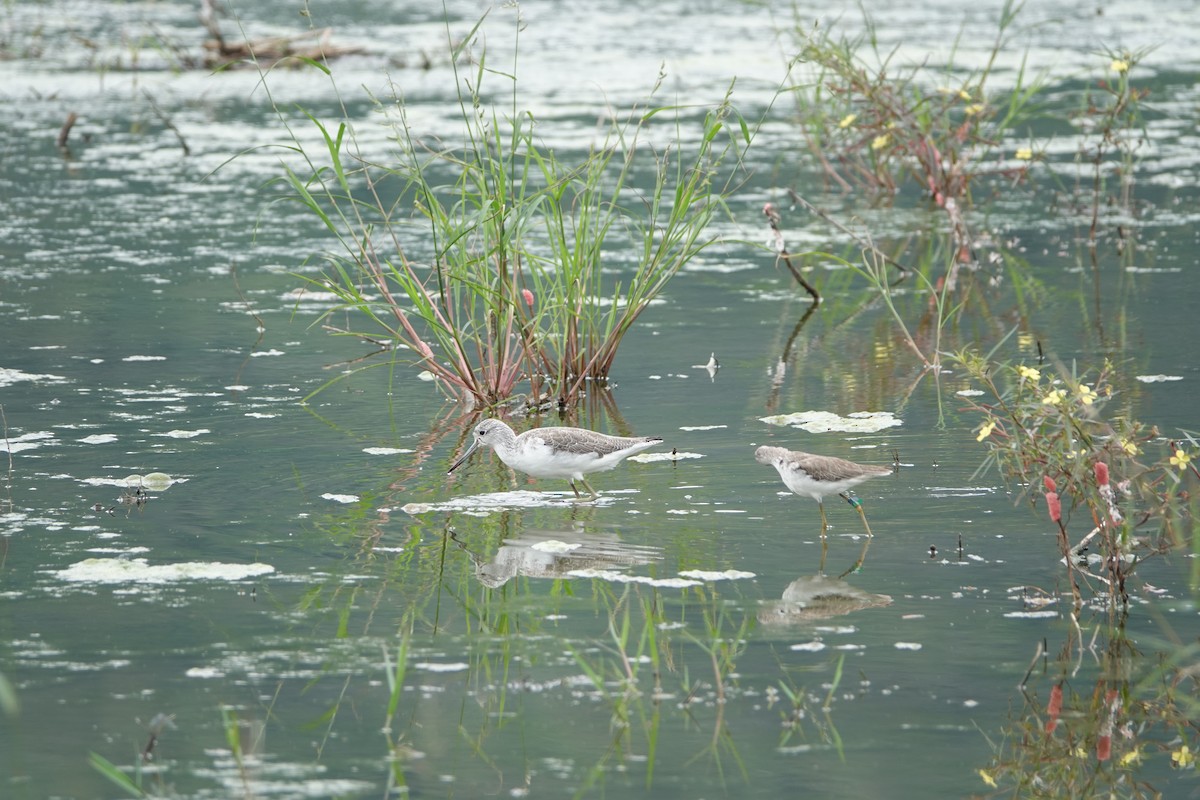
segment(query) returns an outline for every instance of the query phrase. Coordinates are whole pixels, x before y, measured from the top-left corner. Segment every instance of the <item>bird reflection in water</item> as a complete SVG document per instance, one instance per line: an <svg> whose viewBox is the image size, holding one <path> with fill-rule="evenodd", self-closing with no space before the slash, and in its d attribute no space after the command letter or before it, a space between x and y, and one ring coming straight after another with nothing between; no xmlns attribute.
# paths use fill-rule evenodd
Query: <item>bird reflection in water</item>
<svg viewBox="0 0 1200 800"><path fill-rule="evenodd" d="M490 559L484 559L464 544L452 530L451 540L472 559L478 581L489 588L498 588L515 577L554 579L566 577L569 571L584 569L625 569L658 561L663 558L661 548L624 543L615 535L573 530L544 531L527 530L514 537L505 539Z"/></svg>
<svg viewBox="0 0 1200 800"><path fill-rule="evenodd" d="M811 576L802 576L792 581L784 591L781 600L765 603L758 613L758 622L768 625L783 625L825 620L865 609L887 606L893 602L890 596L868 592L853 586L843 579L830 577L819 573Z"/></svg>

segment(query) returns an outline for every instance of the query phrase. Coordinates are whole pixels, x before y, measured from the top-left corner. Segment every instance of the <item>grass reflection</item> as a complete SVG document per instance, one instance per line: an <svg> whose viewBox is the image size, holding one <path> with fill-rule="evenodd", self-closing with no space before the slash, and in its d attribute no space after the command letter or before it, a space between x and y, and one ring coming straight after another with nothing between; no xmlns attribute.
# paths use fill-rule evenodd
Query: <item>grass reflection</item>
<svg viewBox="0 0 1200 800"><path fill-rule="evenodd" d="M744 676L738 670L759 625L760 603L743 593L741 582L684 581L695 585L631 583L569 575L581 564L608 566L615 576L634 566L654 572L663 555L654 548L624 546L613 537L580 528L539 532L512 528L499 513L471 533L446 530L445 535L416 546L422 552L386 566L380 590L329 586L305 599L307 608L330 603L338 621L335 636L370 647L369 629L390 604L401 625L372 671L328 664L337 684L320 714L309 721L331 745L348 735L366 709L380 709L384 757L381 764L389 791L419 787L431 778L425 754L440 753L439 761L467 762L459 776L463 786L523 792L551 780L565 779L576 797L616 788L631 780L652 789L659 774L674 775L679 766L702 766L728 789L751 783L752 773L732 719L766 703L766 714L778 707L781 749L812 736L840 751L842 745L833 723L834 692L841 678L841 654L814 669L834 676L834 688L821 700L795 685L787 659L779 660L776 674ZM558 751L571 754L550 771L548 758ZM563 731L545 744L548 723ZM841 614L863 606L850 604L821 616ZM514 559L503 553L509 547L527 551ZM548 541L557 545L538 551L532 546ZM562 543L580 546L556 553Z"/></svg>

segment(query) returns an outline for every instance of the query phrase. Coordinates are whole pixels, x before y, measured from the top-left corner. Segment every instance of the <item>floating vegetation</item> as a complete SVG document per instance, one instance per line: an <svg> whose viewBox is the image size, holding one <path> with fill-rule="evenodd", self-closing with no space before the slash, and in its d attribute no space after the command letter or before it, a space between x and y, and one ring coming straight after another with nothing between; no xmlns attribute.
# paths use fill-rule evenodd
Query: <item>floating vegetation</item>
<svg viewBox="0 0 1200 800"><path fill-rule="evenodd" d="M118 441L118 437L114 434L94 434L77 440L81 443L86 444L103 444L112 443Z"/></svg>
<svg viewBox="0 0 1200 800"><path fill-rule="evenodd" d="M217 562L187 562L172 564L151 565L146 558L123 559L119 558L90 558L75 563L54 573L59 579L70 582L108 584L116 583L163 584L184 581L238 581L273 573L276 568L267 564L232 564Z"/></svg>
<svg viewBox="0 0 1200 800"><path fill-rule="evenodd" d="M684 570L679 572L680 577L708 582L751 579L756 577L756 573L740 570L731 569L719 571L699 570Z"/></svg>
<svg viewBox="0 0 1200 800"><path fill-rule="evenodd" d="M121 478L99 477L79 478L80 483L91 486L113 486L130 489L143 489L151 491L164 491L176 483L183 483L186 479L173 477L165 473L158 472L145 475L137 474L131 474Z"/></svg>
<svg viewBox="0 0 1200 800"><path fill-rule="evenodd" d="M148 491L160 492L165 491L178 481L167 474L160 472L154 472L143 475L136 474L127 476L124 480L125 484L131 488L141 488Z"/></svg>
<svg viewBox="0 0 1200 800"><path fill-rule="evenodd" d="M54 433L46 431L38 431L4 438L0 440L0 450L13 454L24 451L33 450L51 444L58 444Z"/></svg>
<svg viewBox="0 0 1200 800"><path fill-rule="evenodd" d="M572 569L566 573L568 577L597 579L613 583L643 584L650 587L681 589L704 585L701 580L678 577L674 578L659 578L621 573L610 570L593 568Z"/></svg>
<svg viewBox="0 0 1200 800"><path fill-rule="evenodd" d="M875 432L902 425L902 421L891 412L882 411L874 412L854 412L844 417L827 411L807 411L761 417L760 421L774 425L796 427L814 433L837 432Z"/></svg>
<svg viewBox="0 0 1200 800"><path fill-rule="evenodd" d="M643 463L664 462L672 462L681 460L705 458L704 454L692 452L684 452L673 450L669 452L640 453L627 457L627 461Z"/></svg>
<svg viewBox="0 0 1200 800"><path fill-rule="evenodd" d="M166 432L154 434L154 435L165 438L182 439L191 439L213 432L209 429L203 427L202 429L190 430L174 429Z"/></svg>
<svg viewBox="0 0 1200 800"><path fill-rule="evenodd" d="M67 383L66 377L50 374L29 373L14 369L0 367L0 387L9 386L19 382L28 382L54 384Z"/></svg>

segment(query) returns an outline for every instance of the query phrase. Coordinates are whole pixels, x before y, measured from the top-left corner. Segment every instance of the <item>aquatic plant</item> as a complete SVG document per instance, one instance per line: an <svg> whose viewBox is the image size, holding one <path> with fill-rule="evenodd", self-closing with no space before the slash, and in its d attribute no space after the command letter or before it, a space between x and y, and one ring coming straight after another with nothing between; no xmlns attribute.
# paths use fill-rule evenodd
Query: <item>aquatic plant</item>
<svg viewBox="0 0 1200 800"><path fill-rule="evenodd" d="M311 284L338 297L337 311L353 310L369 324L365 331L342 325L334 330L373 342L428 374L448 397L473 405L493 406L509 401L524 384L531 404L574 405L590 384L607 380L622 339L678 270L714 240L705 230L731 190L728 176L720 183L725 162L739 159L752 140L751 129L726 98L698 119L678 108L649 105L611 116L601 142L577 163L566 163L542 138L537 117L520 106L516 58L503 70L492 65L480 31L481 19L460 44L450 46L462 126L460 146L415 133L398 89L386 100L374 98L378 112L391 121L395 160L382 161L364 152L350 123L325 124L313 117L327 149L322 155L307 151L297 136L293 145L309 168L306 175L287 168L287 181L295 195L338 240L341 250L327 255L328 267ZM508 84L505 108L483 84L494 80ZM460 65L477 43L471 74L460 74ZM650 133L662 140L666 125L674 125L666 145L648 143ZM659 124L674 113L674 123Z"/></svg>
<svg viewBox="0 0 1200 800"><path fill-rule="evenodd" d="M992 92L988 85L996 59L1016 36L1012 26L1023 4L1008 1L1000 13L997 35L985 66L946 86L941 79L953 71L953 64L944 65L936 76L928 65L905 66L894 63L894 53L880 53L870 17L866 17L866 32L858 37L837 36L819 27L795 29L800 48L792 66L794 72L812 71L789 89L797 104L797 116L807 146L828 181L848 192L859 187L877 195L893 195L910 179L949 219L954 239L950 270L973 261L973 239L963 212L971 205L971 186L983 174L1001 175L1010 180L1022 178L1028 165L1008 165L999 158L1002 135L1032 117L1044 79L1029 80L1023 67L1017 73L1014 85L1003 94Z"/></svg>
<svg viewBox="0 0 1200 800"><path fill-rule="evenodd" d="M1078 611L1080 597L1075 586L1076 577L1102 585L1111 609L1128 602L1125 582L1141 557L1192 543L1194 523L1185 482L1188 474L1200 478L1192 457L1197 444L1189 439L1171 442L1164 448L1157 430L1135 420L1126 409L1104 414L1114 394L1110 381L1111 364L1089 376L1040 364L997 364L977 353L965 351L953 357L973 383L983 388L987 399L967 397L968 409L983 415L975 438L988 448L981 470L995 465L1004 476L1023 488L1024 497L1035 504L1040 496L1059 535L1061 554L1070 575ZM1068 530L1074 510L1080 509L1091 529L1072 545ZM1139 535L1153 522L1158 529Z"/></svg>
<svg viewBox="0 0 1200 800"><path fill-rule="evenodd" d="M1150 93L1148 89L1135 87L1131 81L1131 74L1146 54L1146 50L1133 51L1104 51L1111 77L1097 80L1094 87L1084 93L1080 109L1071 118L1085 131L1076 154L1076 162L1090 169L1090 191L1091 203L1088 242L1091 247L1096 247L1102 205L1109 196L1109 173L1116 178L1119 189L1114 203L1121 208L1128 208L1132 202L1133 175L1139 153L1148 145L1149 138L1141 114L1140 102ZM1124 238L1124 233L1118 230L1118 241Z"/></svg>
<svg viewBox="0 0 1200 800"><path fill-rule="evenodd" d="M136 797L144 797L149 795L142 787L142 773L139 766L132 778L125 773L121 768L97 753L91 752L89 756L89 763L96 771L118 787L129 796Z"/></svg>

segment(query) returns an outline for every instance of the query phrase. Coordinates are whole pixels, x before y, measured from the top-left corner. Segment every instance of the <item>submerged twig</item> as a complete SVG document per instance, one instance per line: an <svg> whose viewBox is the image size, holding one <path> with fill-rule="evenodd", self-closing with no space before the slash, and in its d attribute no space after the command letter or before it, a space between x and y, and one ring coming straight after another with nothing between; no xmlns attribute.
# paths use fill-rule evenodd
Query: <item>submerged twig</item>
<svg viewBox="0 0 1200 800"><path fill-rule="evenodd" d="M6 503L8 511L10 514L13 509L13 504L11 492L14 469L12 446L9 440L7 421L3 405L0 405L0 432L3 436L8 462L6 477L6 481L8 490L8 497Z"/></svg>
<svg viewBox="0 0 1200 800"><path fill-rule="evenodd" d="M896 268L902 273L908 273L909 269L876 247L873 242L860 236L841 223L834 219L829 215L806 200L793 189L788 189L789 195L795 203L801 205L811 213L832 225L849 237L864 250L871 252L886 263Z"/></svg>
<svg viewBox="0 0 1200 800"><path fill-rule="evenodd" d="M191 152L189 147L181 132L173 123L167 115L162 111L148 91L143 91L145 96L155 114L167 129L174 133L179 142L184 155L189 156Z"/></svg>
<svg viewBox="0 0 1200 800"><path fill-rule="evenodd" d="M217 20L218 9L214 0L200 0L200 12L199 17L202 24L217 45L219 52L226 52L226 47L224 39Z"/></svg>
<svg viewBox="0 0 1200 800"><path fill-rule="evenodd" d="M1044 638L1038 644L1032 659L1030 665L1018 687L1024 688L1028 681L1036 666L1038 659L1046 655L1048 651L1046 645Z"/></svg>
<svg viewBox="0 0 1200 800"><path fill-rule="evenodd" d="M69 152L68 143L69 136L72 129L78 118L77 112L71 111L68 114L58 134L56 141L57 148L62 151Z"/></svg>
<svg viewBox="0 0 1200 800"><path fill-rule="evenodd" d="M766 203L763 208L763 212L767 219L774 236L775 249L777 254L777 260L782 259L797 281L813 299L813 308L820 304L821 298L817 290L805 279L797 268L792 263L779 224L781 217L774 203Z"/></svg>

